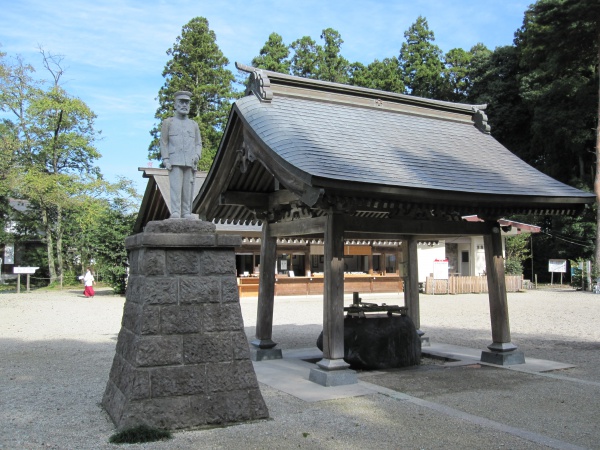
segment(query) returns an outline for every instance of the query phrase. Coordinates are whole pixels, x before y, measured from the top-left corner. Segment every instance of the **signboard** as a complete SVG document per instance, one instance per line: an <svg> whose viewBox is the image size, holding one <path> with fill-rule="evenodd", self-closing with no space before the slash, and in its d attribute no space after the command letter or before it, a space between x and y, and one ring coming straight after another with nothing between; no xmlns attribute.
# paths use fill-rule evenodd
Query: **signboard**
<svg viewBox="0 0 600 450"><path fill-rule="evenodd" d="M367 245L344 245L344 255L346 256L357 255L371 255L372 253L372 247Z"/></svg>
<svg viewBox="0 0 600 450"><path fill-rule="evenodd" d="M549 267L548 271L554 273L554 272L561 273L566 273L567 269L567 260L565 259L550 259L549 262Z"/></svg>
<svg viewBox="0 0 600 450"><path fill-rule="evenodd" d="M439 280L448 280L448 259L435 259L433 265L433 278Z"/></svg>
<svg viewBox="0 0 600 450"><path fill-rule="evenodd" d="M8 265L13 264L14 264L14 244L6 244L4 250L4 264Z"/></svg>
<svg viewBox="0 0 600 450"><path fill-rule="evenodd" d="M16 274L34 274L37 269L39 269L39 267L14 267L13 269L13 273Z"/></svg>

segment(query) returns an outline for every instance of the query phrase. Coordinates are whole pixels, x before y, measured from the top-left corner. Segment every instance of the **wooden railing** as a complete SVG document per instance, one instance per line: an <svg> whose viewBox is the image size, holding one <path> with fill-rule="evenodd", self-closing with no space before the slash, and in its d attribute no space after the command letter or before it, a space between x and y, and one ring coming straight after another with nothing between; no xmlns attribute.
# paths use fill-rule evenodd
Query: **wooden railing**
<svg viewBox="0 0 600 450"><path fill-rule="evenodd" d="M488 293L487 276L450 276L448 280L435 280L431 277L427 277L424 287L424 293L429 294L454 294L477 293ZM506 288L507 292L517 292L523 290L523 278L520 274L516 276L510 275L505 276L506 284Z"/></svg>

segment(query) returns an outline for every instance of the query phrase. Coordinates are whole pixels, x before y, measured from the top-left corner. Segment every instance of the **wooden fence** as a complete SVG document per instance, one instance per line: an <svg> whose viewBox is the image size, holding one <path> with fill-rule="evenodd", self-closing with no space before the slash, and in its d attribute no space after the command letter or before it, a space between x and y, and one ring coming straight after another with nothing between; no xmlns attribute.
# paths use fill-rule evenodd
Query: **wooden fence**
<svg viewBox="0 0 600 450"><path fill-rule="evenodd" d="M448 280L435 280L431 277L427 277L424 287L424 294L454 294L477 293L488 293L487 276L450 276ZM523 290L523 277L520 275L516 276L505 276L507 292L517 292Z"/></svg>

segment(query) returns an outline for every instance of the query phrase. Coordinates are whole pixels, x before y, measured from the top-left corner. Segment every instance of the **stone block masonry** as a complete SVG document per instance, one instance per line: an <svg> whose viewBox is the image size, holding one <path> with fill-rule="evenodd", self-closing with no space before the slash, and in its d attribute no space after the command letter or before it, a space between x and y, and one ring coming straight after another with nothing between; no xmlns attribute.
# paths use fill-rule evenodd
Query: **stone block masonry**
<svg viewBox="0 0 600 450"><path fill-rule="evenodd" d="M197 220L170 219L149 223L144 232L127 238L126 243L130 264L130 273L121 327L112 366L102 404L119 430L143 424L164 429L187 429L268 418L268 411L262 397L251 361L248 343L244 331L236 281L234 248L242 244L240 236L218 235L212 223Z"/></svg>

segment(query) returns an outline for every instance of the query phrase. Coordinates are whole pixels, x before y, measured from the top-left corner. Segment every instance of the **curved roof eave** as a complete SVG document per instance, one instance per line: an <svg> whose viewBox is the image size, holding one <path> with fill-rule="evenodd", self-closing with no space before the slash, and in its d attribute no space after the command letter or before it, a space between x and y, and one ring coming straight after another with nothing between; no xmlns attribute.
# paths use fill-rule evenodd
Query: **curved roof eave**
<svg viewBox="0 0 600 450"><path fill-rule="evenodd" d="M194 203L195 212L208 211L218 220L247 220L253 213L252 205L224 204L220 197L225 191L271 193L277 188L273 178L312 207L316 198L332 197L383 199L426 207L437 205L446 211L472 213L513 213L574 214L595 201L595 196L558 182L525 163L491 137L485 116L477 109L483 106L454 104L311 80L263 71L254 71L249 95L236 101L232 106L227 127L206 181ZM272 77L276 85L272 85L264 74Z"/></svg>
<svg viewBox="0 0 600 450"><path fill-rule="evenodd" d="M593 203L596 198L594 194L582 192L578 195L530 195L526 193L514 195L491 193L479 191L473 192L431 189L381 185L369 183L355 183L350 189L344 180L338 180L316 177L311 177L311 187L318 189L323 189L331 195L359 196L379 196L400 201L420 201L434 203L441 202L458 205L471 205L475 203L483 203L491 205L508 205L520 207L532 207L551 208L556 205L573 206Z"/></svg>
<svg viewBox="0 0 600 450"><path fill-rule="evenodd" d="M462 197L464 202L471 202L473 197L494 199L500 197L520 203L590 203L594 196L561 183L536 170L510 152L489 135L478 130L473 123L452 121L430 117L409 115L387 110L376 110L295 98L275 98L269 103L262 102L252 95L236 102L236 110L253 137L277 164L313 188L346 189L350 191L397 194L427 198Z"/></svg>

